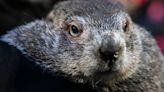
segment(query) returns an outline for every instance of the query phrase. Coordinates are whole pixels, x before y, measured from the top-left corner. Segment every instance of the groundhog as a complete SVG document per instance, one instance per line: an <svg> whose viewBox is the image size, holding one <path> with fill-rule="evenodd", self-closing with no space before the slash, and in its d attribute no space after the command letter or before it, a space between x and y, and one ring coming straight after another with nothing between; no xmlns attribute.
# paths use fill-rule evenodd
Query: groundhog
<svg viewBox="0 0 164 92"><path fill-rule="evenodd" d="M127 12L123 9L122 5L113 0L114 1L96 0L73 0L71 1L63 1L56 4L46 19L38 20L32 22L21 26L14 29L10 31L6 34L1 37L1 40L9 44L14 46L22 52L28 59L32 60L44 70L48 71L53 75L60 76L73 82L89 85L94 89L95 89L99 92L162 92L162 77L161 79L162 68L161 68L164 60L162 55L154 39L150 33L143 28L133 22Z"/></svg>

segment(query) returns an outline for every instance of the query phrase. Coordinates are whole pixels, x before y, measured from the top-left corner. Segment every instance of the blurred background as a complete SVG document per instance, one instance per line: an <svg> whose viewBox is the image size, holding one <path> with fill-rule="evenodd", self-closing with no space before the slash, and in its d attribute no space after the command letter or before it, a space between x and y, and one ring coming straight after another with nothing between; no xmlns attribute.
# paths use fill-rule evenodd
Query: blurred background
<svg viewBox="0 0 164 92"><path fill-rule="evenodd" d="M62 0L0 0L0 35L4 34L5 32L14 28L17 26L27 23L36 19L41 19L45 17L51 9L55 3ZM164 54L164 0L120 0L120 1L127 9L131 15L134 21L138 24L144 27L148 30L155 36L156 40L162 51Z"/></svg>

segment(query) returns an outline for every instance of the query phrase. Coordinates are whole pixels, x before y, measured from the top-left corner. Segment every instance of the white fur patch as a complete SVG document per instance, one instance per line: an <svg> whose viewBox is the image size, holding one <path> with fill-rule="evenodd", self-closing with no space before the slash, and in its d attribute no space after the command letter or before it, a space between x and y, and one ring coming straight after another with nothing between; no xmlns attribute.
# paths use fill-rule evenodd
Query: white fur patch
<svg viewBox="0 0 164 92"><path fill-rule="evenodd" d="M81 24L86 24L85 18L84 17L76 16L77 20L79 20L79 21L83 23Z"/></svg>

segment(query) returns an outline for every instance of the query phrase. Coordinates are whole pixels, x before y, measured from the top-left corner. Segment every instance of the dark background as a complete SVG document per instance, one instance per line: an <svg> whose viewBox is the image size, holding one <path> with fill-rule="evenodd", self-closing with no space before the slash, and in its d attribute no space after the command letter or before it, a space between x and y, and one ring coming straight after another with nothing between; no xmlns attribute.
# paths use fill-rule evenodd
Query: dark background
<svg viewBox="0 0 164 92"><path fill-rule="evenodd" d="M52 76L52 75L45 71L44 71L34 64L26 59L18 50L11 46L8 46L6 43L0 42L0 92L92 92L93 90L88 87L81 84L77 85L73 83L68 82L68 81L62 78ZM53 7L51 6L61 0L0 0L0 35L4 34L8 31L20 25L25 24L31 21L44 18L48 13L51 9ZM164 52L164 1L162 0L121 0L121 1L125 6L131 15L134 21L138 24L144 27L149 30L156 39L158 44L163 52Z"/></svg>

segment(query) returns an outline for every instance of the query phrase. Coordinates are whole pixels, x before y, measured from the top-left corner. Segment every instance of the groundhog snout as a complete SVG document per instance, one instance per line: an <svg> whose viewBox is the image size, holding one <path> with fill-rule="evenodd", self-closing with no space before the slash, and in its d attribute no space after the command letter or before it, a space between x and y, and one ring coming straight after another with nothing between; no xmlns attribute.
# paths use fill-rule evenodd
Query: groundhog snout
<svg viewBox="0 0 164 92"><path fill-rule="evenodd" d="M116 61L119 56L118 53L119 55L119 51L121 46L118 44L120 44L118 39L113 35L104 35L102 41L100 48L100 52L101 58L105 61L109 62L110 61Z"/></svg>

